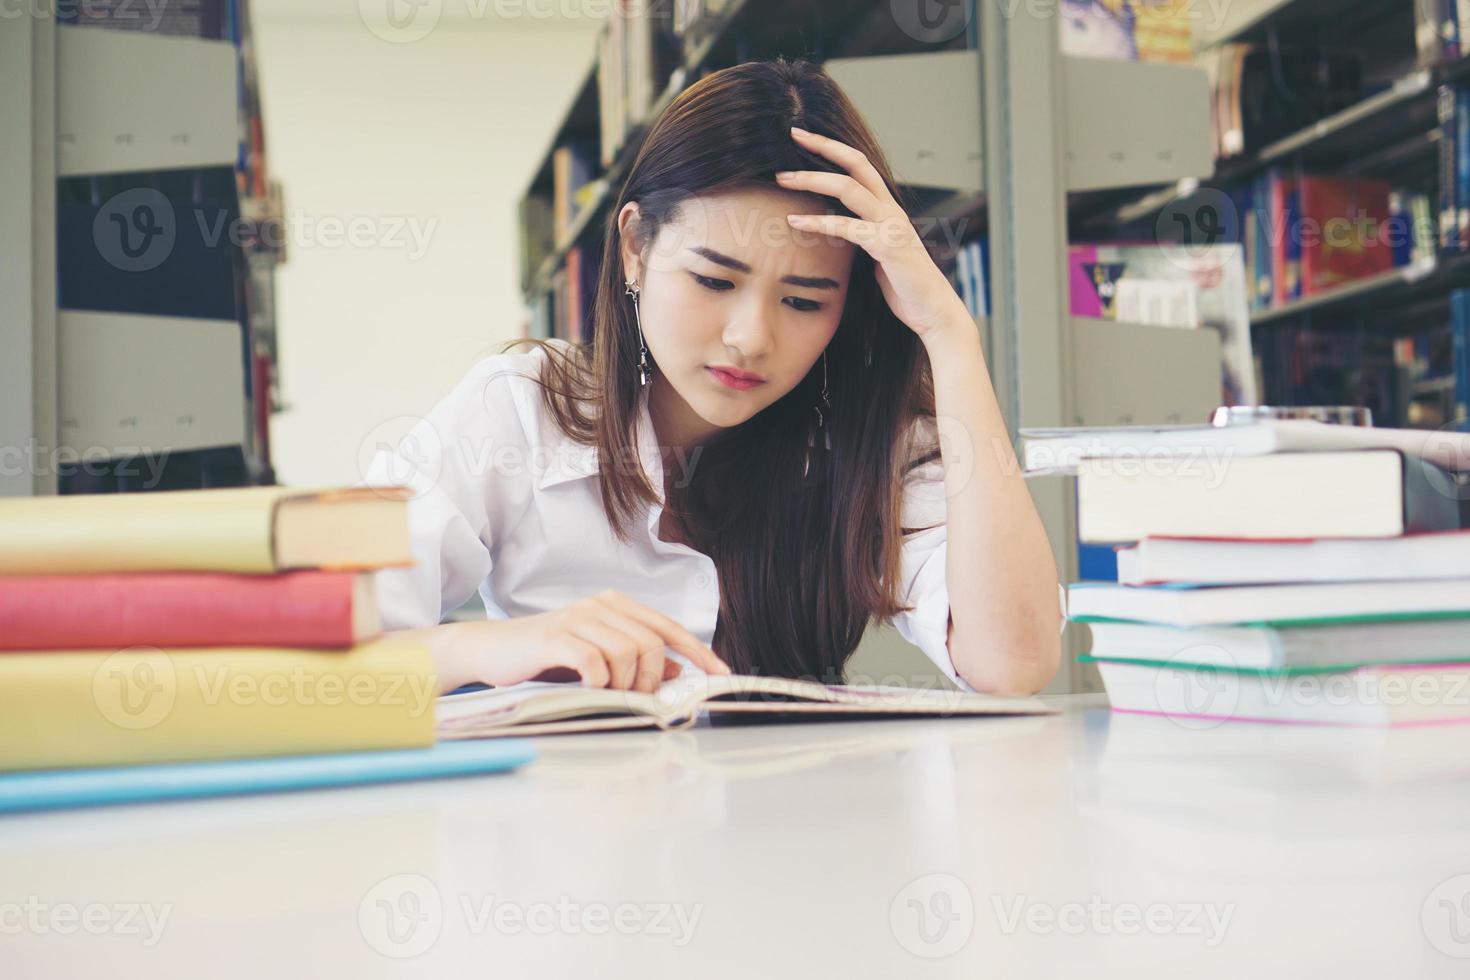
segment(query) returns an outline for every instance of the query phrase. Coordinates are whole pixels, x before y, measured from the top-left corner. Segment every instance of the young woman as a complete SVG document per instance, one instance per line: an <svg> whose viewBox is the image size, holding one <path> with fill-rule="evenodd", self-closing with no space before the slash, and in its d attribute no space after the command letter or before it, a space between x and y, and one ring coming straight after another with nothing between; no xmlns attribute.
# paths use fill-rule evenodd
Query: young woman
<svg viewBox="0 0 1470 980"><path fill-rule="evenodd" d="M485 357L395 450L375 459L367 483L408 483L416 567L380 573L377 592L386 629L411 629L432 641L442 687L557 677L623 689L651 690L680 669L670 649L703 670L802 676L835 683L871 619L890 622L962 687L998 693L1034 693L1052 677L1059 662L1059 585L1047 538L1021 477L989 379L974 321L919 239L876 142L847 98L818 66L779 59L719 70L688 88L653 122L610 212L587 346L533 340L531 351ZM490 614L487 622L433 625L478 589Z"/></svg>

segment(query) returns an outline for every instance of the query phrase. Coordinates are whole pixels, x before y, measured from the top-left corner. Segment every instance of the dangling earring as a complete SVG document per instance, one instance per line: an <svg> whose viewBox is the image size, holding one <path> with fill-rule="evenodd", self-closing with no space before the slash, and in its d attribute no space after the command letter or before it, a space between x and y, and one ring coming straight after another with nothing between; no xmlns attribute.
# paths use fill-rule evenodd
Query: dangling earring
<svg viewBox="0 0 1470 980"><path fill-rule="evenodd" d="M830 414L831 406L829 397L827 377L826 354L824 350L823 357L823 382L819 402L813 404L813 409L816 419L816 427L822 430L823 436L824 450L831 452L830 430L825 424L825 417L821 407L825 406ZM814 433L809 428L808 433L806 461L804 465L803 476L807 476L810 466L810 457L815 444Z"/></svg>
<svg viewBox="0 0 1470 980"><path fill-rule="evenodd" d="M831 450L830 430L825 424L825 418L821 407L825 406L829 414L831 410L828 387L827 370L827 358L825 349L823 355L823 381L819 404L814 404L813 408L816 415L817 427L823 430L824 448L829 451Z"/></svg>
<svg viewBox="0 0 1470 980"><path fill-rule="evenodd" d="M639 357L638 361L639 381L640 386L647 386L651 378L651 367L648 350L644 341L641 329L641 314L639 304L639 299L641 288L635 280L630 280L625 283L625 294L632 297L636 320L638 325L639 345Z"/></svg>

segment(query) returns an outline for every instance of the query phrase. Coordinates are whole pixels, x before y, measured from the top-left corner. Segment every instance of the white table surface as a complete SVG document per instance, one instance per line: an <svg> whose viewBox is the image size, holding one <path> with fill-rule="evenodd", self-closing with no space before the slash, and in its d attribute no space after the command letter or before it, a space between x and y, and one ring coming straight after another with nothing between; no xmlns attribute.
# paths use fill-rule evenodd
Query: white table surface
<svg viewBox="0 0 1470 980"><path fill-rule="evenodd" d="M7 978L430 977L991 977L1470 978L1470 727L1384 732L1236 724L1197 729L1165 719L1108 714L1097 696L1053 699L1067 709L1061 717L783 725L541 738L538 762L515 774L402 785L0 817L0 975Z"/></svg>

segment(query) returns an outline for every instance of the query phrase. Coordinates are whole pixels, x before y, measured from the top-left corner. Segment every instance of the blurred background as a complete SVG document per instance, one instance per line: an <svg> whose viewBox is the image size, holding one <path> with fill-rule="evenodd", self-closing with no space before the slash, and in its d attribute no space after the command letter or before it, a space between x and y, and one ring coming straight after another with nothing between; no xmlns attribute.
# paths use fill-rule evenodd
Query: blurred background
<svg viewBox="0 0 1470 980"><path fill-rule="evenodd" d="M520 335L590 339L587 311L610 202L648 123L681 90L713 69L778 54L823 62L877 131L932 253L972 311L1010 427L1203 422L1218 405L1358 405L1379 424L1463 428L1469 391L1470 109L1460 27L1470 30L1470 3L1453 0L69 0L12 0L0 13L0 494L104 492L255 483L353 484L376 448L391 444L477 360ZM1071 481L1032 484L1066 580L1114 577L1111 550L1077 545Z"/></svg>

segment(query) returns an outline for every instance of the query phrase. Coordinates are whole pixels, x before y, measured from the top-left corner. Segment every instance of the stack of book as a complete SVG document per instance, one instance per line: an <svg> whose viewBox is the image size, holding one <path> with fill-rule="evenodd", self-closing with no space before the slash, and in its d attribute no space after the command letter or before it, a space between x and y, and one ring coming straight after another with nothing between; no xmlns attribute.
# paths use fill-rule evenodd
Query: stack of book
<svg viewBox="0 0 1470 980"><path fill-rule="evenodd" d="M1465 488L1455 469L1470 456L1470 438L1459 434L1327 425L1311 421L1265 421L1241 425L1026 431L1026 465L1030 472L1076 472L1079 539L1118 546L1118 581L1077 583L1069 591L1069 617L1090 625L1093 645L1085 660L1097 664L1114 709L1196 719L1389 725L1470 720L1470 534L1461 530Z"/></svg>
<svg viewBox="0 0 1470 980"><path fill-rule="evenodd" d="M428 651L420 644L380 636L371 571L411 561L405 491L386 488L305 492L272 487L0 500L0 770L54 769L426 747L434 743L435 680Z"/></svg>

